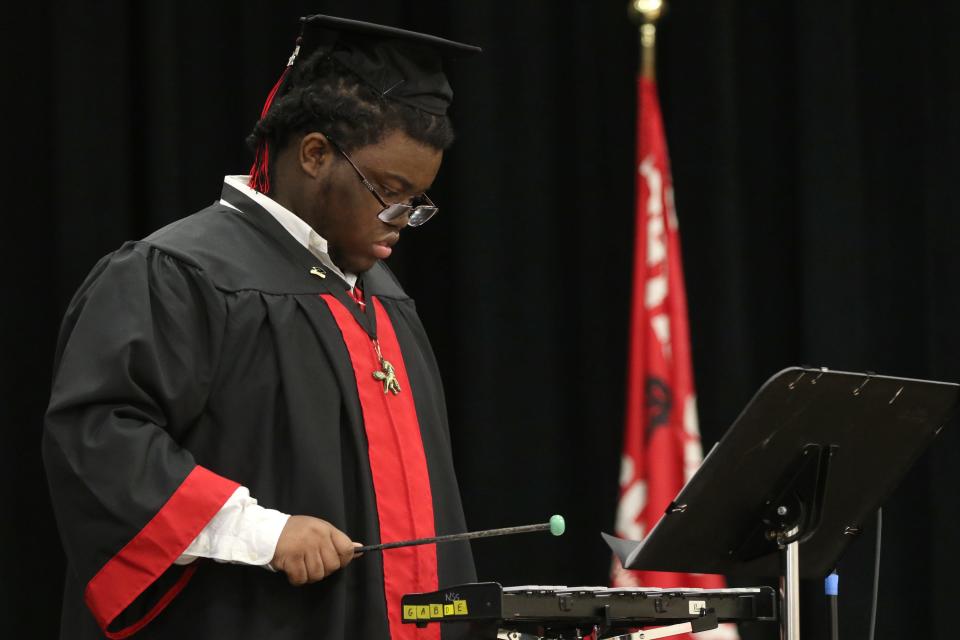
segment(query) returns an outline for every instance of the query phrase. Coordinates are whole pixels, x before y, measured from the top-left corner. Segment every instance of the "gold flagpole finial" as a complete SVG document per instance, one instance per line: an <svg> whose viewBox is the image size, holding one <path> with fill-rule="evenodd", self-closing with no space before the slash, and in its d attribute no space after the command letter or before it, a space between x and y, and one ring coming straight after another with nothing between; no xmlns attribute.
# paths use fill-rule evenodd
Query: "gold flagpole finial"
<svg viewBox="0 0 960 640"><path fill-rule="evenodd" d="M651 80L655 78L655 50L656 24L662 16L666 8L665 0L631 0L628 8L628 12L632 20L638 24L640 35L640 48L641 70L642 76Z"/></svg>
<svg viewBox="0 0 960 640"><path fill-rule="evenodd" d="M645 23L655 23L659 20L663 13L665 6L664 0L631 0L628 10L631 16L636 22Z"/></svg>

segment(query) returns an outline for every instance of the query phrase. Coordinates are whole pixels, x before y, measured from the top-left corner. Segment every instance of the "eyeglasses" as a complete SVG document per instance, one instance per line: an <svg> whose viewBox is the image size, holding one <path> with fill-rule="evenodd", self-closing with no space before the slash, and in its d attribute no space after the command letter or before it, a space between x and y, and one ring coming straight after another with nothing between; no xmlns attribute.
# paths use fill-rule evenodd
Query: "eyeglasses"
<svg viewBox="0 0 960 640"><path fill-rule="evenodd" d="M425 193L415 196L410 203L400 203L388 204L345 151L332 139L327 135L328 140L350 165L359 177L362 183L376 199L383 208L378 214L378 218L384 222L389 223L405 215L409 216L407 225L411 227L418 227L425 223L438 212L438 208Z"/></svg>

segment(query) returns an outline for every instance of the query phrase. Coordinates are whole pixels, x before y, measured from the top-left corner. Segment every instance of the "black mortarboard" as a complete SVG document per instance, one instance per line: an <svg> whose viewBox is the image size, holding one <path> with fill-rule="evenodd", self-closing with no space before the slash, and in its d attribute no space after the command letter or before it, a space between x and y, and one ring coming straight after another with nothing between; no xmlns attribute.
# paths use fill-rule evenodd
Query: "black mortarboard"
<svg viewBox="0 0 960 640"><path fill-rule="evenodd" d="M481 53L481 48L421 33L359 21L317 14L300 18L301 30L293 53L282 76L269 95L261 113L261 119L267 115L275 97L293 88L285 85L291 70L298 60L307 58L320 49L353 73L382 96L435 115L444 115L452 100L453 93L443 70L443 60ZM266 145L261 142L251 173L251 187L263 192L269 191Z"/></svg>

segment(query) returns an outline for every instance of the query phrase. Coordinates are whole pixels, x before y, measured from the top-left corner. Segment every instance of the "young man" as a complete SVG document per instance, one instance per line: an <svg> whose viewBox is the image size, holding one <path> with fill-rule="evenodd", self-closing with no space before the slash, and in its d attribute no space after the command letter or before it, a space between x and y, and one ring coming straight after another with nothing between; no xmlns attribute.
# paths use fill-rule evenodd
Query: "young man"
<svg viewBox="0 0 960 640"><path fill-rule="evenodd" d="M45 427L44 454L52 497L69 565L63 610L62 637L229 638L439 638L440 630L401 624L400 595L476 579L466 543L404 548L354 557L354 545L461 532L465 527L451 456L446 414L437 366L412 302L383 264L404 229L425 223L437 210L427 195L453 134L446 111L452 96L440 59L474 53L479 49L424 35L324 16L305 17L296 50L250 138L258 154L251 177L227 176L220 202L104 257L85 281L67 311L58 346L55 379ZM444 638L463 632L445 625Z"/></svg>

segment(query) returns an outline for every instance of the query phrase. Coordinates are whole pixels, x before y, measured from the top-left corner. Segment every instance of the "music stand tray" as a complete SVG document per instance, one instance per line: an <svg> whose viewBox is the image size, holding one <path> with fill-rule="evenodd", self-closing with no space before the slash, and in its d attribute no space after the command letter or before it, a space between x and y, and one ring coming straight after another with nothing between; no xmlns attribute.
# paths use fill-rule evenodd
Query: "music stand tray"
<svg viewBox="0 0 960 640"><path fill-rule="evenodd" d="M708 455L645 539L639 543L603 535L627 569L760 576L781 575L784 605L781 618L787 640L799 637L797 588L799 578L824 578L834 567L848 544L862 531L862 524L889 496L945 424L959 402L960 384L805 368L786 368L767 381Z"/></svg>

